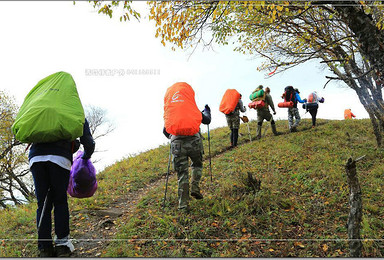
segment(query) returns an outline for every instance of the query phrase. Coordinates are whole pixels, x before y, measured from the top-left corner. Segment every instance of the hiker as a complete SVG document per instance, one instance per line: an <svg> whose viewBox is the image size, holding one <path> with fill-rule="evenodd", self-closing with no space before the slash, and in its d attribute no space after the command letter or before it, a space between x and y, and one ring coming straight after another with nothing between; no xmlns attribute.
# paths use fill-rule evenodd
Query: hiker
<svg viewBox="0 0 384 260"><path fill-rule="evenodd" d="M270 94L270 88L266 86L265 93L265 105L261 108L256 109L257 111L257 133L256 138L259 139L261 138L261 132L262 128L263 120L270 121L271 125L272 131L275 136L279 135L279 134L276 129L276 125L272 115L270 112L269 107L272 109L274 115L276 115L276 113L274 105L272 98ZM259 90L263 88L261 84L254 92Z"/></svg>
<svg viewBox="0 0 384 260"><path fill-rule="evenodd" d="M16 139L22 143L32 144L29 154L29 164L34 183L37 202L37 211L38 247L40 257L69 256L74 249L69 237L69 212L67 198L67 191L70 178L70 172L73 158L72 154L78 150L82 143L84 147L83 159L89 159L94 151L95 144L90 131L78 93L75 81L69 73L60 71L41 79L26 96L12 126L12 131ZM51 211L54 207L55 244L53 248Z"/></svg>
<svg viewBox="0 0 384 260"><path fill-rule="evenodd" d="M230 135L231 149L237 146L239 132L240 124L240 110L243 114L246 110L246 108L243 104L242 99L242 95L234 89L228 89L225 93L221 102L220 107L220 111L225 114L227 123L230 130L231 131Z"/></svg>
<svg viewBox="0 0 384 260"><path fill-rule="evenodd" d="M34 182L38 207L37 212L37 223L39 223L41 217L43 218L41 224L38 234L38 248L40 253L39 257L66 257L70 255L74 248L69 238L69 212L67 198L67 191L72 161L73 142L62 140L49 143L33 143L30 149L29 156L29 163ZM83 144L84 152L82 159L89 159L94 152L95 144L89 128L88 122L85 118L83 129L83 136L80 137L80 143ZM51 212L54 207L55 245L53 249L51 234L52 230ZM41 214L45 203L46 196L47 198L43 217Z"/></svg>
<svg viewBox="0 0 384 260"><path fill-rule="evenodd" d="M171 151L173 155L173 162L175 171L177 171L178 183L178 210L189 212L189 175L188 171L189 165L188 157L192 160L191 196L197 199L204 199L200 190L199 183L202 176L203 158L203 147L202 136L200 132L200 124L210 124L211 120L211 112L210 108L207 104L202 112L198 109L195 100L195 95L194 91L190 85L184 82L178 82L168 88L164 100L164 117L165 125L163 132L166 137L171 140Z"/></svg>
<svg viewBox="0 0 384 260"><path fill-rule="evenodd" d="M351 119L357 117L352 113L351 109L345 109L344 114L344 118L347 119Z"/></svg>
<svg viewBox="0 0 384 260"><path fill-rule="evenodd" d="M324 98L319 98L319 97L316 91L313 91L309 96L307 102L302 106L311 114L312 120L312 128L315 128L316 124L316 118L319 105L318 104L319 102L322 103L324 102Z"/></svg>
<svg viewBox="0 0 384 260"><path fill-rule="evenodd" d="M300 93L298 89L296 87L294 90L292 86L287 86L283 95L282 94L282 98L284 98L286 102L292 101L293 102L293 106L292 107L288 107L288 118L289 128L290 132L296 132L301 119L300 116L299 111L297 107L297 102L304 103L307 101L306 99L302 100L299 95ZM295 123L294 121L293 123L294 119L295 117Z"/></svg>

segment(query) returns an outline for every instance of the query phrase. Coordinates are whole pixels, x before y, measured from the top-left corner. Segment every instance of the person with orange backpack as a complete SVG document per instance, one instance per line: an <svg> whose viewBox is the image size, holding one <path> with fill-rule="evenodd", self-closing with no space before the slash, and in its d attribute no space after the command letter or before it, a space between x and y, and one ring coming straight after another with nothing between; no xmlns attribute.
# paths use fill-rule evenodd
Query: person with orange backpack
<svg viewBox="0 0 384 260"><path fill-rule="evenodd" d="M171 152L173 155L173 160L174 168L177 172L178 182L178 210L189 212L189 205L190 195L196 199L204 199L200 190L199 183L202 176L203 160L203 155L204 151L203 147L202 136L200 132L200 127L201 123L209 125L211 121L211 112L210 108L207 104L202 112L199 110L195 101L195 93L191 86L184 82L177 82L167 89L164 99L164 119L165 125L162 131L166 137L171 140ZM192 162L191 194L189 195L190 186L189 183L189 162L189 157Z"/></svg>
<svg viewBox="0 0 384 260"><path fill-rule="evenodd" d="M316 118L319 105L318 104L319 102L322 103L324 102L324 98L319 98L319 97L316 91L313 91L308 97L308 98L307 102L303 104L303 108L311 114L312 120L312 128L315 128L316 124Z"/></svg>
<svg viewBox="0 0 384 260"><path fill-rule="evenodd" d="M231 148L235 147L237 146L239 130L240 126L240 111L244 113L246 111L246 107L243 104L242 99L241 101L242 96L237 90L233 89L227 89L224 95L220 104L219 110L225 114L228 126L231 132L230 136Z"/></svg>
<svg viewBox="0 0 384 260"><path fill-rule="evenodd" d="M351 119L357 117L352 113L351 109L345 109L344 114L344 118L347 119Z"/></svg>

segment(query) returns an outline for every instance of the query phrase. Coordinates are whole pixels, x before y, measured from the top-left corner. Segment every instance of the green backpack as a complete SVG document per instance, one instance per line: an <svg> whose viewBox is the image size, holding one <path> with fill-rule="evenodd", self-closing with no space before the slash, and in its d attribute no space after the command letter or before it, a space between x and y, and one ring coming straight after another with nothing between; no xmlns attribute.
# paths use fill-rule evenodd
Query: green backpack
<svg viewBox="0 0 384 260"><path fill-rule="evenodd" d="M265 90L261 89L257 91L255 91L251 94L249 98L250 98L251 101L253 101L257 98L263 97L264 95L264 91Z"/></svg>
<svg viewBox="0 0 384 260"><path fill-rule="evenodd" d="M71 75L65 72L57 72L41 80L37 84L28 94L25 98L23 103L12 126L12 131L18 141L25 143L42 143L53 142L61 140L67 140L71 141L83 135L83 125L85 121L84 111L76 89L76 85Z"/></svg>

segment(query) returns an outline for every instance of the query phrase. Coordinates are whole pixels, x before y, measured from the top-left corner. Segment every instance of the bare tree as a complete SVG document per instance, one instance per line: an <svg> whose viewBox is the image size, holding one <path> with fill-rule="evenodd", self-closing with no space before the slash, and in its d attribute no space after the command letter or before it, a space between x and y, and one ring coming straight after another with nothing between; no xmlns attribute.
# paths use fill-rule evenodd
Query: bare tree
<svg viewBox="0 0 384 260"><path fill-rule="evenodd" d="M107 110L96 106L91 105L87 105L85 109L86 118L87 118L92 136L93 136L94 140L96 140L109 134L115 130L115 127L113 123L108 119L107 114Z"/></svg>
<svg viewBox="0 0 384 260"><path fill-rule="evenodd" d="M17 108L14 104L14 100L4 92L0 91L0 172L0 206L4 208L11 204L20 204L29 201L34 197L32 181L29 174L27 158L25 152L25 146L15 139L12 133L11 128L16 114Z"/></svg>
<svg viewBox="0 0 384 260"><path fill-rule="evenodd" d="M88 121L91 133L94 139L95 140L99 140L101 138L106 136L115 130L115 127L113 123L108 119L107 114L107 110L96 106L91 105L87 105L85 109L85 114ZM107 150L98 150L97 146L96 144L96 148L95 153L105 152ZM100 161L100 159L92 159L93 163L96 163Z"/></svg>

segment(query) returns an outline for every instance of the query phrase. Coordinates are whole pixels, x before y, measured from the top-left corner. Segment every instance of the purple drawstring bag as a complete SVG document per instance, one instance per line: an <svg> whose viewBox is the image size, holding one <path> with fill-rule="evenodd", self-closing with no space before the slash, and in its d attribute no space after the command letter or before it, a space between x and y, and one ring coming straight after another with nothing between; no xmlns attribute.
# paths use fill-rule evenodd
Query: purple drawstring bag
<svg viewBox="0 0 384 260"><path fill-rule="evenodd" d="M96 170L92 163L90 159L82 159L83 151L78 151L76 154L71 168L68 188L67 190L70 196L77 198L85 198L93 196L97 188Z"/></svg>

